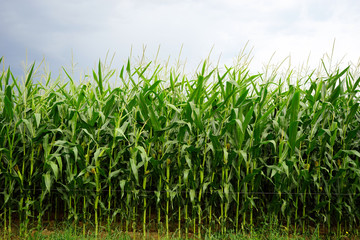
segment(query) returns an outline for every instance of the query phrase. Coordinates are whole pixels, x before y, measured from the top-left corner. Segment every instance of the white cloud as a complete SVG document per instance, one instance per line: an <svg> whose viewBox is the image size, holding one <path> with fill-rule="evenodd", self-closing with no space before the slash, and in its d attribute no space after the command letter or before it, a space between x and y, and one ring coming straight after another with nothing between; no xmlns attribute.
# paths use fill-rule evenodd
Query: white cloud
<svg viewBox="0 0 360 240"><path fill-rule="evenodd" d="M97 60L104 57L107 51L116 52L118 63L125 62L133 45L133 55L141 55L143 44L147 45L147 52L150 58L156 54L157 48L161 45L160 57L165 60L170 55L173 59L177 58L181 45L184 44L182 56L187 59L191 69L209 54L210 50L214 44L213 61L221 54L222 63L229 64L249 40L249 51L254 47L253 69L259 70L267 62L275 51L274 62L279 62L290 54L295 65L305 61L311 51L311 64L315 66L324 53L331 51L333 40L336 39L335 53L338 60L347 53L347 60L356 62L359 56L360 48L357 43L360 38L359 14L360 4L355 0L328 1L294 0L261 1L225 0L192 0L176 1L172 0L138 1L124 0L120 1L110 0L105 1L89 0L69 1L53 1L37 0L29 2L24 0L16 0L3 3L3 13L0 17L0 27L7 40L0 40L3 54L11 56L11 49L24 49L24 55L10 58L17 61L25 57L25 47L29 50L30 59L45 56L52 66L65 65L71 61L71 49L81 68L92 67Z"/></svg>

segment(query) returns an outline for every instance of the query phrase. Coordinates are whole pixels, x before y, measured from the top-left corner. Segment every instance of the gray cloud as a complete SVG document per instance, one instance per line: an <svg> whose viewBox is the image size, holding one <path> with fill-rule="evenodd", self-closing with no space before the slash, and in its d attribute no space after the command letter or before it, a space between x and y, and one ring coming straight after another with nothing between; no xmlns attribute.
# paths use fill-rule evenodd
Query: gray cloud
<svg viewBox="0 0 360 240"><path fill-rule="evenodd" d="M132 46L133 56L140 56L145 44L149 58L155 56L158 46L161 45L160 58L166 60L170 54L172 61L177 58L181 45L184 44L182 55L187 61L190 69L195 68L197 64L209 54L210 49L214 46L213 55L214 61L221 53L222 63L230 64L244 46L249 41L249 50L254 47L253 69L261 70L262 65L268 61L272 54L276 51L274 61L280 61L291 53L293 62L305 60L311 50L316 63L324 52L331 50L332 42L336 38L336 47L340 55L348 53L348 58L353 61L357 60L360 50L357 43L360 39L358 10L360 5L356 0L328 1L313 1L307 0L299 1L279 0L270 2L265 0L255 1L221 0L186 0L182 1L166 0L147 1L143 0L132 1L128 0L116 1L81 0L77 1L14 0L2 3L3 14L0 15L0 26L2 33L0 40L1 53L11 66L18 66L25 58L26 48L28 51L29 61L40 61L45 56L53 72L64 66L70 66L72 51L80 69L92 68L99 58L103 59L107 51L111 53L116 52L116 64L120 65L126 61Z"/></svg>

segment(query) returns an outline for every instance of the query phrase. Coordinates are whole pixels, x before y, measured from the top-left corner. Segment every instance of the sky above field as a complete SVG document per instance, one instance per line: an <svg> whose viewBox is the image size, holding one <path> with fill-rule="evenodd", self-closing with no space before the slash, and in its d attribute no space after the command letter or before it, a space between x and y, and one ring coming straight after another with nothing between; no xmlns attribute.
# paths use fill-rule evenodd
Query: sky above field
<svg viewBox="0 0 360 240"><path fill-rule="evenodd" d="M158 61L166 62L170 56L169 65L175 65L181 49L180 63L186 63L187 71L194 72L198 64L211 53L211 61L215 64L219 61L220 65L232 65L241 51L253 58L249 68L253 71L262 71L263 67L268 64L272 55L271 64L278 64L285 59L287 65L290 58L292 66L297 67L302 63L308 62L310 66L316 68L324 54L331 54L335 42L333 65L341 60L346 65L351 64L358 65L360 53L360 1L356 0L300 0L247 1L239 0L115 0L64 0L60 1L44 0L13 0L1 2L0 27L1 31L0 44L0 56L4 56L5 67L9 66L17 74L22 74L25 61L39 63L44 59L52 72L58 73L62 66L68 69L76 62L74 71L85 71L94 68L100 58L103 62L109 52L108 62L115 53L112 67L121 67L130 55L136 59L140 58L144 50L148 60L154 60L159 48Z"/></svg>

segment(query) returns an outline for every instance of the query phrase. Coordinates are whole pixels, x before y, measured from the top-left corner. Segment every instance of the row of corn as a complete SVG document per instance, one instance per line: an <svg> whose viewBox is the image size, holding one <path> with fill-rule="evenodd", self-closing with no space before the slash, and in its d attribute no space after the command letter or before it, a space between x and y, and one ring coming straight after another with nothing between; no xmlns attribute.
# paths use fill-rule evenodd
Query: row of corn
<svg viewBox="0 0 360 240"><path fill-rule="evenodd" d="M34 64L29 68L23 82L14 76L9 68L2 71L0 77L0 225L4 236L16 231L24 237L34 228L40 228L50 220L70 222L85 235L92 228L96 235L102 226L109 230L116 226L125 231L141 232L146 236L150 230L169 236L175 233L183 237L191 233L200 237L214 233L241 232L252 233L258 224L270 218L280 223L290 233L301 233L314 229L321 229L341 235L345 231L354 231L359 227L360 213L360 135L359 86L360 78L356 78L356 71L348 68L315 76L314 72L303 79L293 81L291 73L283 78L274 74L265 78L263 74L251 75L246 67L238 66L221 71L217 68L210 69L205 62L195 77L191 78L173 69L165 72L160 65L150 64L132 67L130 61L118 72L106 68L99 62L97 69L81 83L64 69L66 80L37 77Z"/></svg>

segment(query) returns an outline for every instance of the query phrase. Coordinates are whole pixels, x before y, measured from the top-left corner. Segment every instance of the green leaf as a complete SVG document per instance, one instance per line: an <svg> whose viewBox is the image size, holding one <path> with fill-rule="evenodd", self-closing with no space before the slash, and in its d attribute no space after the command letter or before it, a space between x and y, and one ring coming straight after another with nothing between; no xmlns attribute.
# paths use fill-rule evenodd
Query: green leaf
<svg viewBox="0 0 360 240"><path fill-rule="evenodd" d="M25 124L27 127L27 128L31 134L31 136L34 136L35 134L33 129L32 122L31 122L26 119L22 119L22 120Z"/></svg>
<svg viewBox="0 0 360 240"><path fill-rule="evenodd" d="M225 197L229 202L229 194L230 190L229 192L230 185L227 183L225 183L224 186L224 193Z"/></svg>
<svg viewBox="0 0 360 240"><path fill-rule="evenodd" d="M248 126L251 120L253 114L254 108L254 107L253 105L247 113L245 117L245 119L242 125L243 133L245 133Z"/></svg>
<svg viewBox="0 0 360 240"><path fill-rule="evenodd" d="M190 169L192 168L192 162L188 155L186 155L185 158L186 162Z"/></svg>
<svg viewBox="0 0 360 240"><path fill-rule="evenodd" d="M31 89L33 84L32 83L31 79L33 72L35 64L35 62L34 62L31 67L29 74L27 76L26 83L25 81L25 86L27 90L27 96L30 96Z"/></svg>
<svg viewBox="0 0 360 240"><path fill-rule="evenodd" d="M181 114L181 110L175 107L173 104L167 103L167 106L171 108L177 112L177 113Z"/></svg>
<svg viewBox="0 0 360 240"><path fill-rule="evenodd" d="M286 165L286 161L282 161L281 164L282 169L283 169L286 174L287 177L289 177L289 168L287 164Z"/></svg>
<svg viewBox="0 0 360 240"><path fill-rule="evenodd" d="M109 179L109 181L113 178L117 177L122 171L122 169L120 169L110 172L109 177L108 181Z"/></svg>
<svg viewBox="0 0 360 240"><path fill-rule="evenodd" d="M120 180L120 186L122 194L122 198L123 197L125 192L125 188L126 180Z"/></svg>
<svg viewBox="0 0 360 240"><path fill-rule="evenodd" d="M39 127L41 119L41 114L39 113L35 113L34 115L35 117L37 129Z"/></svg>
<svg viewBox="0 0 360 240"><path fill-rule="evenodd" d="M13 105L12 89L10 85L6 87L5 91L4 108L4 112L5 118L10 119L8 120L13 119Z"/></svg>
<svg viewBox="0 0 360 240"><path fill-rule="evenodd" d="M101 63L99 59L98 66L98 86L100 90L101 95L103 95L103 82L101 68Z"/></svg>
<svg viewBox="0 0 360 240"><path fill-rule="evenodd" d="M126 131L126 129L128 125L128 123L124 124L122 127L118 128L115 128L115 132L117 137L118 135L118 134L126 139L126 141L129 141L126 136L125 133L124 128Z"/></svg>
<svg viewBox="0 0 360 240"><path fill-rule="evenodd" d="M359 152L356 150L339 150L335 155L333 158L333 159L337 159L337 158L341 157L342 153L345 153L351 155L357 155L355 156L360 157L360 152Z"/></svg>
<svg viewBox="0 0 360 240"><path fill-rule="evenodd" d="M54 174L56 180L58 179L59 173L59 169L57 164L51 161L48 162L48 163L50 166Z"/></svg>
<svg viewBox="0 0 360 240"><path fill-rule="evenodd" d="M138 186L139 182L138 170L137 166L136 161L137 150L134 150L132 154L131 153L130 163L133 176L135 177L136 183Z"/></svg>
<svg viewBox="0 0 360 240"><path fill-rule="evenodd" d="M295 147L296 142L298 127L298 116L299 108L300 96L300 92L298 91L296 91L293 96L291 103L290 110L290 117L289 136L289 142L291 149L291 154L293 154L295 150L296 145Z"/></svg>
<svg viewBox="0 0 360 240"><path fill-rule="evenodd" d="M271 173L270 178L274 178L272 177L274 176L278 173L281 173L282 172L281 168L275 165L266 166L269 168L267 169L271 169Z"/></svg>
<svg viewBox="0 0 360 240"><path fill-rule="evenodd" d="M328 103L329 102L333 105L335 106L336 100L338 99L341 92L341 85L339 85L339 86L335 88L335 89L332 93L328 99Z"/></svg>
<svg viewBox="0 0 360 240"><path fill-rule="evenodd" d="M46 188L47 191L50 192L51 186L51 176L49 171L47 172L45 172L47 173L43 175Z"/></svg>
<svg viewBox="0 0 360 240"><path fill-rule="evenodd" d="M345 124L349 124L350 123L357 112L357 111L359 104L360 103L356 103L351 107L350 112L347 116L346 119Z"/></svg>
<svg viewBox="0 0 360 240"><path fill-rule="evenodd" d="M281 211L284 216L287 215L285 213L287 205L287 201L283 199L283 201L282 199L283 203L281 207Z"/></svg>
<svg viewBox="0 0 360 240"><path fill-rule="evenodd" d="M190 169L185 169L183 173L183 176L185 184L188 184L188 181Z"/></svg>
<svg viewBox="0 0 360 240"><path fill-rule="evenodd" d="M350 155L355 155L360 158L360 152L359 152L356 150L340 150L343 152Z"/></svg>
<svg viewBox="0 0 360 240"><path fill-rule="evenodd" d="M201 110L200 112L201 117L204 113L212 103L216 100L219 93L220 92L215 92L209 100L204 104L202 104Z"/></svg>
<svg viewBox="0 0 360 240"><path fill-rule="evenodd" d="M245 176L245 179L244 177L241 183L241 185L245 183L249 183L250 182L260 173L260 169L256 169L252 172L254 173L250 173Z"/></svg>
<svg viewBox="0 0 360 240"><path fill-rule="evenodd" d="M273 140L268 140L260 143L261 145L265 145L269 143L273 144L274 149L276 152L276 145L277 145L275 141Z"/></svg>
<svg viewBox="0 0 360 240"><path fill-rule="evenodd" d="M191 203L194 203L195 197L195 190L194 189L190 189L189 194L190 195L190 199Z"/></svg>

